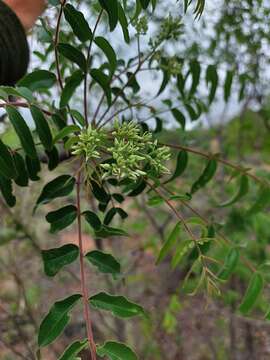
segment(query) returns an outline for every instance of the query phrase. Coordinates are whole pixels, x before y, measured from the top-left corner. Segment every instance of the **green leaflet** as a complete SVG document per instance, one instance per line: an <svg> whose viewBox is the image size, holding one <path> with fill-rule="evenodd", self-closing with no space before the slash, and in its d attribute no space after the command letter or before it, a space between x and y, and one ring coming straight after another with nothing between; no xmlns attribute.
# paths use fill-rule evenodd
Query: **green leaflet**
<svg viewBox="0 0 270 360"><path fill-rule="evenodd" d="M175 108L171 110L173 115L176 120L181 126L183 130L185 130L186 122L186 121L185 117L182 112L176 108Z"/></svg>
<svg viewBox="0 0 270 360"><path fill-rule="evenodd" d="M151 0L153 11L154 12L156 8L157 4L157 0Z"/></svg>
<svg viewBox="0 0 270 360"><path fill-rule="evenodd" d="M74 94L76 90L79 86L84 78L84 75L81 70L77 70L79 71L72 72L74 73L67 79L63 90L61 95L60 104L60 108L67 106L70 100Z"/></svg>
<svg viewBox="0 0 270 360"><path fill-rule="evenodd" d="M165 260L164 259L167 255L176 242L179 236L181 228L181 224L182 223L178 222L173 229L165 243L160 251L158 258L156 262L158 265L161 261Z"/></svg>
<svg viewBox="0 0 270 360"><path fill-rule="evenodd" d="M197 103L193 104L196 106L196 110L193 106L192 107L190 103L186 102L184 103L185 107L185 108L189 114L189 115L191 119L191 121L196 121L200 116L202 112L201 108L199 107Z"/></svg>
<svg viewBox="0 0 270 360"><path fill-rule="evenodd" d="M186 13L188 9L188 7L190 3L190 1L188 0L184 0L184 12Z"/></svg>
<svg viewBox="0 0 270 360"><path fill-rule="evenodd" d="M17 152L16 151L13 155L13 157L17 173L17 177L14 180L16 184L23 187L28 186L29 180L28 172L27 171L25 162L22 156Z"/></svg>
<svg viewBox="0 0 270 360"><path fill-rule="evenodd" d="M231 94L231 90L233 81L234 72L232 71L227 71L226 77L224 85L224 99L226 103L229 99Z"/></svg>
<svg viewBox="0 0 270 360"><path fill-rule="evenodd" d="M199 19L201 16L204 10L206 0L197 0L196 6L194 11L195 17L195 19ZM190 5L190 2L189 3Z"/></svg>
<svg viewBox="0 0 270 360"><path fill-rule="evenodd" d="M209 251L211 244L211 239L214 239L216 234L215 233L215 229L213 225L209 225L206 230L207 231L207 235L206 239L203 240L203 244L200 244L200 241L198 241L198 247L200 248L200 252L204 255ZM190 254L188 258L190 260L193 262L198 259L199 255L200 255L197 247L195 247ZM204 241L207 239L209 241ZM203 231L203 227L202 225L202 229Z"/></svg>
<svg viewBox="0 0 270 360"><path fill-rule="evenodd" d="M0 140L0 174L5 177L8 178L16 178L18 174L15 166L14 160L9 150L5 144Z"/></svg>
<svg viewBox="0 0 270 360"><path fill-rule="evenodd" d="M44 347L48 345L54 341L64 330L70 319L69 313L79 300L82 296L79 294L75 294L63 300L56 302L52 307L49 312L43 320L40 326L38 336L38 343L39 347Z"/></svg>
<svg viewBox="0 0 270 360"><path fill-rule="evenodd" d="M191 190L191 194L193 194L199 190L199 189L204 187L207 183L211 181L215 174L217 169L217 161L214 159L210 159L212 160L209 160L202 174L199 178L192 186Z"/></svg>
<svg viewBox="0 0 270 360"><path fill-rule="evenodd" d="M159 90L157 94L158 97L165 89L168 84L170 79L170 75L168 71L166 70L162 70L163 72L163 79Z"/></svg>
<svg viewBox="0 0 270 360"><path fill-rule="evenodd" d="M25 121L22 116L14 107L10 106L6 106L6 110L10 120L20 140L22 146L26 154L32 159L37 158L37 154L34 142L30 131Z"/></svg>
<svg viewBox="0 0 270 360"><path fill-rule="evenodd" d="M195 245L193 240L185 240L185 241L181 241L179 245L177 247L174 255L171 262L172 268L175 269L180 263L182 259L186 254L189 251L193 249Z"/></svg>
<svg viewBox="0 0 270 360"><path fill-rule="evenodd" d="M132 88L132 89L134 93L138 93L140 90L140 86L136 78L136 74L131 72L127 72L127 76L128 80L127 85L128 87ZM148 131L147 129L146 131Z"/></svg>
<svg viewBox="0 0 270 360"><path fill-rule="evenodd" d="M136 9L134 14L132 18L132 21L137 20L142 11L142 7L140 1L141 0L136 0Z"/></svg>
<svg viewBox="0 0 270 360"><path fill-rule="evenodd" d="M94 212L90 211L86 211L82 214L85 218L85 219L89 224L95 231L101 229L102 224L99 218Z"/></svg>
<svg viewBox="0 0 270 360"><path fill-rule="evenodd" d="M47 184L43 189L36 203L35 209L40 205L42 204L46 204L57 198L66 196L70 194L73 190L75 183L75 178L72 177L68 175L61 175Z"/></svg>
<svg viewBox="0 0 270 360"><path fill-rule="evenodd" d="M130 43L130 39L128 27L128 22L123 8L119 1L118 4L118 12L119 22L122 28L122 30L125 42L129 44Z"/></svg>
<svg viewBox="0 0 270 360"><path fill-rule="evenodd" d="M48 167L49 171L51 171L55 169L58 165L60 161L59 154L56 146L54 146L51 151L46 151L46 154L48 158Z"/></svg>
<svg viewBox="0 0 270 360"><path fill-rule="evenodd" d="M72 109L71 108L70 113L78 123L82 126L86 125L85 124L85 120L83 116L78 110Z"/></svg>
<svg viewBox="0 0 270 360"><path fill-rule="evenodd" d="M117 67L117 59L116 54L114 50L108 41L103 37L99 36L100 37L95 37L94 43L102 50L107 58L110 65L110 70L111 76L113 75Z"/></svg>
<svg viewBox="0 0 270 360"><path fill-rule="evenodd" d="M75 47L69 44L65 43L59 43L57 47L57 49L61 55L62 55L67 59L76 64L85 72L86 70L86 59L83 53Z"/></svg>
<svg viewBox="0 0 270 360"><path fill-rule="evenodd" d="M192 76L192 84L189 93L189 97L191 97L196 91L200 81L201 69L200 63L196 60L192 61L191 60L190 67L190 72Z"/></svg>
<svg viewBox="0 0 270 360"><path fill-rule="evenodd" d="M248 210L247 214L250 215L254 215L264 210L270 203L270 190L268 187L262 186L259 190L256 201L250 209Z"/></svg>
<svg viewBox="0 0 270 360"><path fill-rule="evenodd" d="M104 204L107 204L110 199L110 195L106 192L102 184L101 185L99 184L95 181L91 181L91 186L94 197L100 202Z"/></svg>
<svg viewBox="0 0 270 360"><path fill-rule="evenodd" d="M77 10L70 4L66 4L64 8L64 14L66 19L70 25L74 33L81 42L85 42L92 39L92 32L82 12L81 12Z"/></svg>
<svg viewBox="0 0 270 360"><path fill-rule="evenodd" d="M122 208L114 207L107 212L107 213L104 219L104 223L105 225L109 225L112 221L116 214L117 214L122 218L120 219L125 219L129 216L128 215Z"/></svg>
<svg viewBox="0 0 270 360"><path fill-rule="evenodd" d="M88 340L86 339L81 341L76 341L67 348L64 352L59 359L60 360L75 360L75 356L79 354L82 350L86 348L88 344Z"/></svg>
<svg viewBox="0 0 270 360"><path fill-rule="evenodd" d="M206 79L207 85L211 85L208 98L209 102L209 106L213 101L217 90L218 84L218 75L217 70L215 65L209 65L206 72Z"/></svg>
<svg viewBox="0 0 270 360"><path fill-rule="evenodd" d="M172 201L190 201L192 198L190 194L188 192L187 194L183 194L173 195L169 197L169 200Z"/></svg>
<svg viewBox="0 0 270 360"><path fill-rule="evenodd" d="M99 2L102 8L105 9L108 15L109 19L110 31L113 31L117 25L118 21L118 1L116 0L99 0Z"/></svg>
<svg viewBox="0 0 270 360"><path fill-rule="evenodd" d="M184 150L182 150L178 153L177 160L175 171L173 175L165 184L170 182L179 177L183 174L186 169L188 165L188 153Z"/></svg>
<svg viewBox="0 0 270 360"><path fill-rule="evenodd" d="M70 244L68 244L58 248L47 250L43 250L42 253L42 258L44 266L44 271L47 276L52 277L56 275L63 267L69 264L70 264L76 260L79 254L79 249L76 245Z"/></svg>
<svg viewBox="0 0 270 360"><path fill-rule="evenodd" d="M152 197L148 200L147 205L151 207L156 206L162 205L165 201L162 197L158 196L153 196L155 197Z"/></svg>
<svg viewBox="0 0 270 360"><path fill-rule="evenodd" d="M51 131L49 126L47 120L41 110L37 107L33 105L30 108L31 114L36 126L36 129L41 142L46 150L49 151L52 149L53 144Z"/></svg>
<svg viewBox="0 0 270 360"><path fill-rule="evenodd" d="M136 183L132 191L129 193L128 194L129 197L136 197L142 193L143 193L143 192L147 186L147 184L144 180L140 180L137 184Z"/></svg>
<svg viewBox="0 0 270 360"><path fill-rule="evenodd" d="M118 193L114 193L113 195L112 193L112 196L117 202L121 204L125 200L124 196ZM121 217L123 218L122 215Z"/></svg>
<svg viewBox="0 0 270 360"><path fill-rule="evenodd" d="M177 87L179 91L181 98L185 99L186 95L185 96L185 91L186 77L185 79L181 73L177 75Z"/></svg>
<svg viewBox="0 0 270 360"><path fill-rule="evenodd" d="M121 270L121 266L120 264L112 255L101 252L96 250L97 251L92 251L86 254L85 256L90 263L98 268L99 271L103 273L113 274L114 275L119 274Z"/></svg>
<svg viewBox="0 0 270 360"><path fill-rule="evenodd" d="M264 285L264 281L262 275L259 273L255 273L252 277L249 284L248 288L245 294L241 304L239 308L239 310L242 314L246 315L252 310L256 303L256 302L260 295L263 289Z"/></svg>
<svg viewBox="0 0 270 360"><path fill-rule="evenodd" d="M95 308L102 310L110 311L114 316L122 318L129 318L140 315L145 315L144 309L141 306L131 302L122 296L116 296L107 294L107 293L102 292L89 298L90 304Z"/></svg>
<svg viewBox="0 0 270 360"><path fill-rule="evenodd" d="M44 70L37 70L33 72L29 74L28 74L20 80L17 84L19 86L27 88L33 91L48 89L51 89L56 82L56 77L54 73Z"/></svg>
<svg viewBox="0 0 270 360"><path fill-rule="evenodd" d="M104 343L104 345L100 346L97 347L97 354L102 357L106 356L107 357L112 360L138 360L138 359L137 355L133 352L134 351L124 344L111 341Z"/></svg>
<svg viewBox="0 0 270 360"><path fill-rule="evenodd" d="M67 125L67 121L65 117L65 115L63 115L63 111L64 112L63 110L61 114L61 111L58 112L54 114L53 113L51 118L57 129L60 130L66 126Z"/></svg>
<svg viewBox="0 0 270 360"><path fill-rule="evenodd" d="M99 230L95 230L95 236L98 238L105 238L121 236L128 237L129 235L127 232L119 228L115 228L104 225L102 225L102 226Z"/></svg>
<svg viewBox="0 0 270 360"><path fill-rule="evenodd" d="M204 220L197 216L193 216L195 217L189 217L186 221L187 224L197 225L201 227L203 229L207 230L207 228L205 224Z"/></svg>
<svg viewBox="0 0 270 360"><path fill-rule="evenodd" d="M90 72L90 74L94 80L98 83L103 90L105 94L107 99L108 105L110 105L112 100L112 95L110 85L110 77L105 74L99 69L92 69Z"/></svg>
<svg viewBox="0 0 270 360"><path fill-rule="evenodd" d="M54 137L53 142L55 144L60 140L61 140L68 136L69 135L73 134L80 131L80 127L77 125L69 125L65 127Z"/></svg>
<svg viewBox="0 0 270 360"><path fill-rule="evenodd" d="M243 100L246 95L246 90L247 84L246 84L249 78L249 76L245 73L239 76L240 89L239 90L238 100L239 102Z"/></svg>
<svg viewBox="0 0 270 360"><path fill-rule="evenodd" d="M141 5L143 9L147 9L148 5L149 7L150 1L151 0L140 0Z"/></svg>
<svg viewBox="0 0 270 360"><path fill-rule="evenodd" d="M51 225L51 230L50 228L51 233L55 233L64 229L71 225L75 220L77 217L77 208L72 205L68 205L56 211L51 212L47 214L46 219Z"/></svg>
<svg viewBox="0 0 270 360"><path fill-rule="evenodd" d="M226 257L223 268L221 270L218 276L220 279L225 281L228 280L231 275L235 270L238 264L240 256L239 250L234 248L232 248Z"/></svg>
<svg viewBox="0 0 270 360"><path fill-rule="evenodd" d="M162 131L163 127L163 120L161 118L157 117L155 117L156 125L156 127L154 133L160 133Z"/></svg>
<svg viewBox="0 0 270 360"><path fill-rule="evenodd" d="M0 176L0 190L6 202L9 207L14 207L16 203L16 199L14 195L13 194L12 181L2 176Z"/></svg>
<svg viewBox="0 0 270 360"><path fill-rule="evenodd" d="M237 192L232 198L225 202L219 205L219 207L225 207L230 206L234 204L244 197L248 192L249 190L249 180L247 176L246 175L242 175L240 179L240 181L239 188Z"/></svg>
<svg viewBox="0 0 270 360"><path fill-rule="evenodd" d="M41 170L41 167L40 162L38 158L34 159L33 159L26 155L26 160L25 158L27 170L29 175L29 178L33 181L37 181L40 179L38 175L38 174Z"/></svg>

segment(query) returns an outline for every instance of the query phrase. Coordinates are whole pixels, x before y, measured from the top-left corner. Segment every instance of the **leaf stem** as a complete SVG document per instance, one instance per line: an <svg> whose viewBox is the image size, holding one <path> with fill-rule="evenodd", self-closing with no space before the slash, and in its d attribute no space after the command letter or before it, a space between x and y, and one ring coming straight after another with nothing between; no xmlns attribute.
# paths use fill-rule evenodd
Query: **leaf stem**
<svg viewBox="0 0 270 360"><path fill-rule="evenodd" d="M124 91L136 77L137 74L139 73L142 66L155 52L157 47L156 47L143 59L139 59L137 67L134 72L129 78L127 82L125 84L119 91L115 96L115 97L112 102L101 116L97 124L98 125L102 125L103 126L102 122L106 116L109 112L113 105L117 102L118 98L122 95Z"/></svg>
<svg viewBox="0 0 270 360"><path fill-rule="evenodd" d="M207 226L211 225L211 222L206 218L198 211L191 206L185 201L184 200L180 200L180 202L194 214L202 220ZM241 254L241 259L244 264L252 271L250 272L254 272L258 271L256 269L250 261ZM216 231L217 235L222 239L224 243L230 246L235 246L235 244L228 238L223 235L220 231ZM162 185L162 189L166 191L171 195L176 195L165 187L166 186Z"/></svg>
<svg viewBox="0 0 270 360"><path fill-rule="evenodd" d="M201 250L198 244L198 241L196 237L190 228L182 215L173 205L170 200L169 200L162 194L160 190L153 186L148 182L146 181L149 186L152 190L153 191L164 200L167 205L173 212L178 219L183 225L186 232L190 237L198 251L199 256L203 264L203 256L201 252Z"/></svg>
<svg viewBox="0 0 270 360"><path fill-rule="evenodd" d="M221 158L217 155L211 154L206 153L196 149L185 146L172 144L160 143L160 145L166 146L175 149L183 150L205 158L208 159L215 158L217 162L218 162L226 166L230 167L239 172L243 174L264 185L270 186L269 182L265 180L260 178L253 174L249 172L249 169L246 169L236 164L232 163L225 159Z"/></svg>
<svg viewBox="0 0 270 360"><path fill-rule="evenodd" d="M82 236L81 213L81 203L80 199L81 181L81 170L79 170L77 177L76 190L77 188L77 207L78 215L77 219L78 223L78 237L80 256L79 255L80 261L80 266L81 284L81 288L83 299L84 312L84 316L86 324L87 334L91 356L90 360L96 360L96 347L93 335L92 324L90 316L90 312L88 298L88 293L86 285L85 275L84 262L84 254Z"/></svg>
<svg viewBox="0 0 270 360"><path fill-rule="evenodd" d="M11 106L26 108L29 108L31 104L30 104L26 102L20 101L12 101L10 102L6 102L0 103L0 108L3 108L10 105ZM44 114L48 116L52 116L53 114L53 113L47 110L40 108L38 109L44 113Z"/></svg>

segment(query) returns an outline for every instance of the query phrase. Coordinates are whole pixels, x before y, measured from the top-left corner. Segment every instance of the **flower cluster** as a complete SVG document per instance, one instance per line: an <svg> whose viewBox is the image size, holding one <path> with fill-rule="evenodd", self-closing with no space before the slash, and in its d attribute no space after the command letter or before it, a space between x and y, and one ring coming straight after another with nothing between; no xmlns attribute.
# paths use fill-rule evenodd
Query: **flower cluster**
<svg viewBox="0 0 270 360"><path fill-rule="evenodd" d="M113 176L119 179L130 178L128 179L136 180L142 176L146 176L150 172L157 177L170 171L164 166L164 162L170 159L170 150L165 146L159 146L157 140L154 140L151 132L142 132L141 127L137 124L133 122L125 122L122 124L116 121L112 132L107 133L100 129L94 129L90 126L78 136L77 141L72 148L72 155L82 155L85 159L86 163L95 158L101 158L101 149L106 147L106 153L111 161L103 161L100 165L102 176L104 178Z"/></svg>
<svg viewBox="0 0 270 360"><path fill-rule="evenodd" d="M139 18L134 25L135 28L138 34L142 35L146 35L148 31L148 21L146 16L143 16Z"/></svg>
<svg viewBox="0 0 270 360"><path fill-rule="evenodd" d="M161 62L160 67L165 70L169 72L172 76L176 76L180 74L182 70L182 62L180 61L179 60L177 56L173 56L167 59L166 64L163 62Z"/></svg>
<svg viewBox="0 0 270 360"><path fill-rule="evenodd" d="M72 146L72 155L80 155L84 157L86 161L86 162L91 159L95 158L99 158L101 157L100 152L100 147L104 142L106 139L106 134L103 130L99 130L94 128L93 129L91 125L89 125L88 129L84 130L78 135L76 143Z"/></svg>
<svg viewBox="0 0 270 360"><path fill-rule="evenodd" d="M157 36L154 40L150 39L150 47L155 48L163 42L163 41L172 39L173 40L178 40L179 36L183 33L182 28L183 26L179 17L175 18L173 16L169 15L163 22L161 25L159 34Z"/></svg>

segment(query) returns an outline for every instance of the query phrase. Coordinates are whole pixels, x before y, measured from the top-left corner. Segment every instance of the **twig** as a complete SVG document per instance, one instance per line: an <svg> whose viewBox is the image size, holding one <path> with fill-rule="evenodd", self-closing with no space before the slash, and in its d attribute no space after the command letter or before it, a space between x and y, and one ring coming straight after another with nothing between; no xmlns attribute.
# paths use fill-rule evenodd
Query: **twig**
<svg viewBox="0 0 270 360"><path fill-rule="evenodd" d="M256 181L262 184L270 186L269 182L265 180L260 178L253 174L249 172L249 169L245 169L240 166L230 162L230 161L224 159L219 157L218 155L208 154L196 149L185 146L172 144L160 143L160 145L162 145L175 149L183 150L188 152L191 153L198 155L207 159L215 158L218 162L223 164L234 169L235 170L244 174Z"/></svg>
<svg viewBox="0 0 270 360"><path fill-rule="evenodd" d="M157 188L153 186L148 182L147 183L152 190L164 200L168 207L172 210L175 215L180 221L183 225L187 233L191 238L194 243L194 244L198 251L198 253L202 261L203 261L203 256L196 237L193 233L192 231L187 224L184 218L180 213L173 205L170 200L167 199Z"/></svg>
<svg viewBox="0 0 270 360"><path fill-rule="evenodd" d="M79 170L77 177L77 182L76 186L77 190L77 202L78 224L78 236L80 255L80 265L81 283L81 287L83 299L84 309L84 315L86 324L87 334L91 356L91 360L96 360L96 346L94 340L91 320L88 299L88 293L86 285L85 275L84 262L84 254L82 236L81 212L80 190L81 182L81 170Z"/></svg>
<svg viewBox="0 0 270 360"><path fill-rule="evenodd" d="M151 110L152 110L152 107L144 103L138 103L134 104L130 104L125 107L121 109L120 109L114 113L107 119L103 122L103 124L98 127L102 127L109 123L110 121L116 117L121 113L127 110L138 107L145 107Z"/></svg>
<svg viewBox="0 0 270 360"><path fill-rule="evenodd" d="M119 74L114 75L110 81L108 86L111 86L112 82L116 79L119 79L117 80L121 81L121 75L122 75L126 72L132 67L134 67L138 65L138 63L136 63L130 66L126 66ZM98 116L100 109L105 98L105 93L103 93L100 100L98 104L95 112L93 118L93 123L95 124L97 116Z"/></svg>
<svg viewBox="0 0 270 360"><path fill-rule="evenodd" d="M180 200L182 204L186 207L203 221L205 224L209 226L211 223L201 214L195 209L188 204L183 200ZM240 255L242 261L252 272L256 272L257 271L253 265L253 264L248 261L243 255ZM216 232L225 243L229 245L234 245L233 242L223 235L220 231L216 231ZM161 185L163 189L172 195L176 195L174 193L169 190L163 185Z"/></svg>
<svg viewBox="0 0 270 360"><path fill-rule="evenodd" d="M16 101L14 102L8 102L0 103L0 108L3 108L7 106L12 106L25 108L29 108L30 104L26 102ZM47 110L39 108L39 110L40 110L45 114L52 117L53 113Z"/></svg>
<svg viewBox="0 0 270 360"><path fill-rule="evenodd" d="M206 225L210 225L210 223L206 218L184 201L182 200L180 200L183 205L185 206L197 216L202 220L203 220ZM253 264L248 261L243 255L240 255L242 261L252 272L256 272L257 271L253 265ZM217 234L222 238L224 242L230 245L234 245L233 242L223 235L220 231L216 231Z"/></svg>
<svg viewBox="0 0 270 360"><path fill-rule="evenodd" d="M129 85L131 81L135 78L137 74L140 70L142 65L155 53L156 49L155 47L144 59L139 59L138 65L136 69L132 75L129 78L125 85L120 90L116 95L112 102L101 116L98 123L100 125L105 117L107 115L111 108L117 101L119 97Z"/></svg>

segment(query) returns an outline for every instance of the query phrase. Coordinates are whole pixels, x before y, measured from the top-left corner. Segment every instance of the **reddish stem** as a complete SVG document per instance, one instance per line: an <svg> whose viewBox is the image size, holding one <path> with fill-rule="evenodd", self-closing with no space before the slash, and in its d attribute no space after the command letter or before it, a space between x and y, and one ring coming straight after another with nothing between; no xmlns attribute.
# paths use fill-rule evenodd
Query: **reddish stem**
<svg viewBox="0 0 270 360"><path fill-rule="evenodd" d="M93 335L92 324L90 316L90 312L88 298L88 293L86 285L85 275L84 262L84 256L82 236L81 215L80 189L81 181L81 171L78 172L77 179L77 201L78 223L78 236L80 256L80 264L81 286L81 290L83 298L84 316L86 324L87 334L89 345L91 356L90 360L96 360L96 347Z"/></svg>

